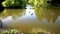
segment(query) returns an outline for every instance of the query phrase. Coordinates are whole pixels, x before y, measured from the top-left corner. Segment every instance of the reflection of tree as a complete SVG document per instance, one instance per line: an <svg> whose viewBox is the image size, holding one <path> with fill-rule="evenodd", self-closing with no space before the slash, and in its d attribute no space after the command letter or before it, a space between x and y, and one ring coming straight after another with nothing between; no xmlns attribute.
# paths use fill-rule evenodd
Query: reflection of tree
<svg viewBox="0 0 60 34"><path fill-rule="evenodd" d="M6 17L11 16L15 17L22 16L23 10L24 9L5 9L0 15L0 17Z"/></svg>
<svg viewBox="0 0 60 34"><path fill-rule="evenodd" d="M42 8L38 9L35 9L35 12L38 19L41 20L45 18L49 21L48 22L52 19L53 22L55 22L57 18L60 14L60 10L58 9L51 9Z"/></svg>

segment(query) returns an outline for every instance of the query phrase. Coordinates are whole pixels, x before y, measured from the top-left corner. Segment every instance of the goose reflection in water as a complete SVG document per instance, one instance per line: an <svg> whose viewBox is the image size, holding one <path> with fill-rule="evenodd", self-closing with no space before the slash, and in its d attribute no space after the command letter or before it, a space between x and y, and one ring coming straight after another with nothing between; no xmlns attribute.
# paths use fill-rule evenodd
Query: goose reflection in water
<svg viewBox="0 0 60 34"><path fill-rule="evenodd" d="M49 22L52 20L53 23L55 23L57 19L60 15L60 10L58 9L51 9L42 8L38 9L35 9L35 13L37 17L39 20L43 20L45 17L48 21ZM58 11L57 12L57 10L58 10Z"/></svg>

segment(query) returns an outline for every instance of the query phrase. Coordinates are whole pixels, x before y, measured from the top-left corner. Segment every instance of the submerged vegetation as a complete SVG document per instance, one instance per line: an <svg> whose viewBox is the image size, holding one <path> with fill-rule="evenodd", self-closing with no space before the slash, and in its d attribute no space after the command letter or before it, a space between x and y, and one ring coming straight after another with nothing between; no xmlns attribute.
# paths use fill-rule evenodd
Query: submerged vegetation
<svg viewBox="0 0 60 34"><path fill-rule="evenodd" d="M8 30L2 30L1 29L0 34L22 34L22 32L17 31L19 30L14 29L10 29Z"/></svg>
<svg viewBox="0 0 60 34"><path fill-rule="evenodd" d="M0 30L0 34L50 34L50 32L42 30L36 30L38 31L35 30L31 32L28 32L26 33L20 30L21 31L14 29L10 29L8 30Z"/></svg>

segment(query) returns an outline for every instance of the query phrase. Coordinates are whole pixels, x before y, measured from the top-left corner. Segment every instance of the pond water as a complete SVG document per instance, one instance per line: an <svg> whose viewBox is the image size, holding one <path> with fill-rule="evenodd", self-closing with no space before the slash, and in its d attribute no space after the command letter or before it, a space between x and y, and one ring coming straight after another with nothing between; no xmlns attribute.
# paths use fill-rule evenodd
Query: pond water
<svg viewBox="0 0 60 34"><path fill-rule="evenodd" d="M33 9L28 7L27 9L5 9L0 15L0 19L1 19L3 23L3 27L5 27L13 29L22 30L23 32L45 32L47 34L60 34L60 9L58 8L39 8ZM38 33L38 34L39 34L40 33Z"/></svg>

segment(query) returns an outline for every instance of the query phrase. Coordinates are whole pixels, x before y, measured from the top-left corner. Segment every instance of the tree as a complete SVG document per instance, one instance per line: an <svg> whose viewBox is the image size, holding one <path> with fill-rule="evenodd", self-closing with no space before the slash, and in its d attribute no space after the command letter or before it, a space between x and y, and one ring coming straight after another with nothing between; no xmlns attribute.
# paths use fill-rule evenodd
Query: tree
<svg viewBox="0 0 60 34"><path fill-rule="evenodd" d="M60 0L51 0L51 5L53 6L57 6L55 7L60 6Z"/></svg>
<svg viewBox="0 0 60 34"><path fill-rule="evenodd" d="M16 7L20 8L25 6L26 4L26 0L4 0L6 1L2 2L2 5L5 7L10 7L15 8L13 7L18 8Z"/></svg>

